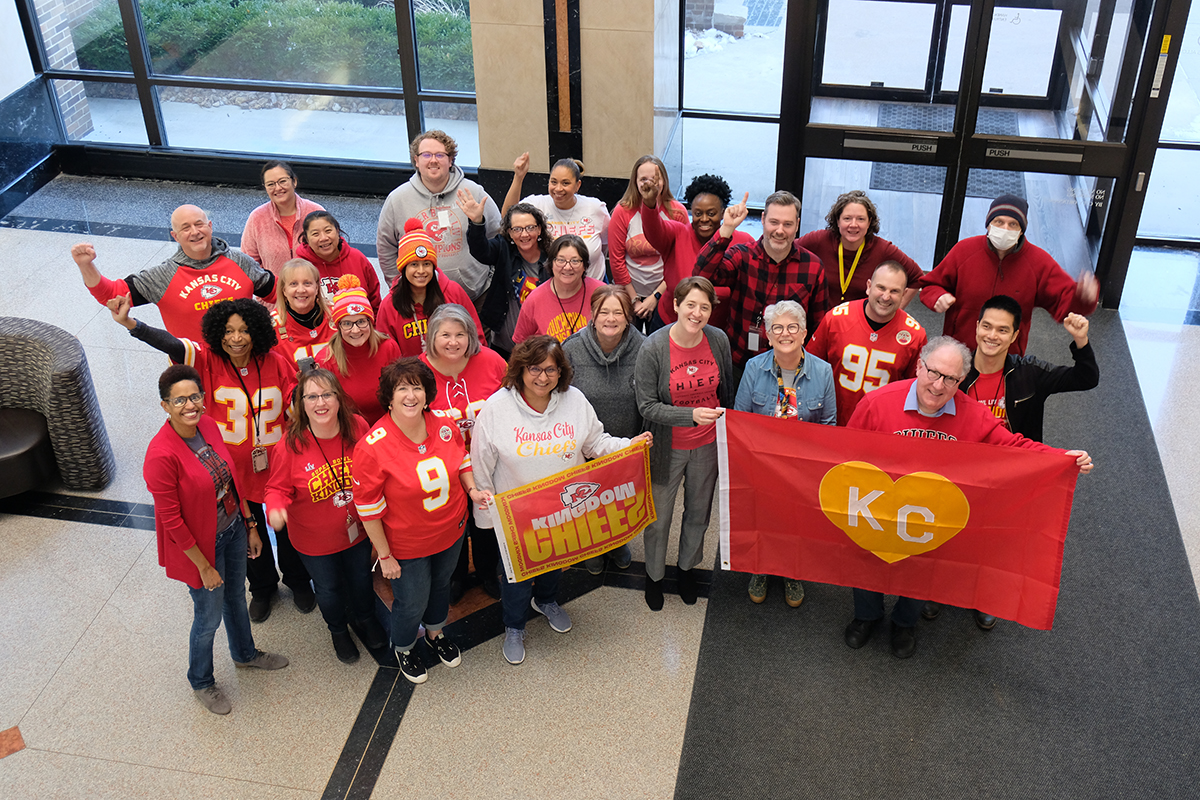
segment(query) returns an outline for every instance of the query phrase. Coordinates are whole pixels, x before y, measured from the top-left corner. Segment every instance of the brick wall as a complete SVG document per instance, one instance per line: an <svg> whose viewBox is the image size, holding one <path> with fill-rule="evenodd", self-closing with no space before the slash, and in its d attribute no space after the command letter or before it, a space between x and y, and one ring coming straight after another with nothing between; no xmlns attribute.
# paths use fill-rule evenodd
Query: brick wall
<svg viewBox="0 0 1200 800"><path fill-rule="evenodd" d="M49 65L54 68L67 70L79 68L74 42L71 32L72 23L95 7L100 0L37 0L35 7ZM68 137L72 139L80 139L91 133L94 129L84 86L82 82L58 80L54 82Z"/></svg>
<svg viewBox="0 0 1200 800"><path fill-rule="evenodd" d="M714 0L685 0L685 27L690 30L706 30L712 27L712 21L714 10Z"/></svg>

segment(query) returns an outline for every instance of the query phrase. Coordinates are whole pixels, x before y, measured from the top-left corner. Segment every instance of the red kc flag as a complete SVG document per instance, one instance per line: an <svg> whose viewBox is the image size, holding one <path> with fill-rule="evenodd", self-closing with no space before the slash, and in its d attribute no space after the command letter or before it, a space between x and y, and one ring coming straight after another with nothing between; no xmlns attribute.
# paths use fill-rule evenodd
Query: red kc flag
<svg viewBox="0 0 1200 800"><path fill-rule="evenodd" d="M988 444L923 439L798 422L728 410L718 424L722 568L841 585L929 600L980 611L1038 629L1052 628L1059 587L1063 551L1078 470L1073 457Z"/></svg>

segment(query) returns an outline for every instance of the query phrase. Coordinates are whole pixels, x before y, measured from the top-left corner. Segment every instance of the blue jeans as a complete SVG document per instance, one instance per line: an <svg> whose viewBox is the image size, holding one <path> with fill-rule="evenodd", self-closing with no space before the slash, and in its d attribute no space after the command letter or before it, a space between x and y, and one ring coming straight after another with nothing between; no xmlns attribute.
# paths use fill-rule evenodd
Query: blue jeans
<svg viewBox="0 0 1200 800"><path fill-rule="evenodd" d="M881 620L884 615L884 594L855 588L853 594L856 619L869 620ZM897 601L892 610L891 621L900 627L912 628L916 626L918 614L923 602L914 598L898 597Z"/></svg>
<svg viewBox="0 0 1200 800"><path fill-rule="evenodd" d="M509 583L503 569L503 564L498 565L503 620L504 627L525 630L527 617L531 609L530 601L533 597L541 605L557 601L559 586L563 570L556 569L518 583Z"/></svg>
<svg viewBox="0 0 1200 800"><path fill-rule="evenodd" d="M371 575L371 541L363 535L358 543L337 553L315 556L299 553L300 558L312 579L318 607L331 633L346 633L348 624L347 607L350 612L350 619L356 623L361 623L371 618L374 610L374 599Z"/></svg>
<svg viewBox="0 0 1200 800"><path fill-rule="evenodd" d="M394 647L401 651L411 650L417 639L420 624L424 624L428 633L436 633L444 627L448 617L451 579L465 537L460 536L450 547L436 554L419 558L396 560L401 569L401 576L390 581L394 597L391 612L391 640Z"/></svg>
<svg viewBox="0 0 1200 800"><path fill-rule="evenodd" d="M245 596L245 588L247 553L247 530L239 514L235 522L216 536L214 567L225 582L214 590L189 588L194 607L194 617L190 635L188 679L193 689L199 690L213 685L213 642L217 628L224 619L231 656L235 662L245 663L253 660L257 651L252 635Z"/></svg>

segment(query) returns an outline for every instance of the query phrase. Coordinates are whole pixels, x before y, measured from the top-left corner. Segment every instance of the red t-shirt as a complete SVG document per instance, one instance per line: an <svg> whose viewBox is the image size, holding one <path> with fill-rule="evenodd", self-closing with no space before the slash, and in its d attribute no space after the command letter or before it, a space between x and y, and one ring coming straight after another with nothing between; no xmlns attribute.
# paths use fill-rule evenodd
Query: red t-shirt
<svg viewBox="0 0 1200 800"><path fill-rule="evenodd" d="M401 357L395 341L390 338L380 342L374 356L370 355L369 346L345 346L349 370L348 374L344 374L339 370L331 352L327 347L318 357L318 365L333 372L338 378L345 392L353 401L359 414L371 425L387 411L379 403L376 395L382 369L393 361Z"/></svg>
<svg viewBox="0 0 1200 800"><path fill-rule="evenodd" d="M720 379L719 368L706 337L702 337L699 344L691 348L685 348L670 339L670 371L669 384L672 406L694 408L700 407L713 408L720 406L717 391ZM672 449L694 449L715 441L715 425L677 427L672 430Z"/></svg>
<svg viewBox="0 0 1200 800"><path fill-rule="evenodd" d="M313 329L309 329L300 324L284 310L277 306L271 313L272 322L275 328L278 340L275 350L281 354L287 361L296 363L305 358L317 360L334 334L333 329L324 321Z"/></svg>
<svg viewBox="0 0 1200 800"><path fill-rule="evenodd" d="M1005 427L1009 427L1006 413L1005 390L1003 370L986 374L980 374L967 393L972 398L984 405L993 415L1004 423Z"/></svg>
<svg viewBox="0 0 1200 800"><path fill-rule="evenodd" d="M419 356L424 352L427 317L421 305L414 304L413 317L403 317L396 308L390 291L381 304L376 322L377 329L391 336L397 343L403 356ZM438 281L447 303L453 303L463 306L469 313L476 326L477 334L482 342L484 338L483 328L474 305L465 291L460 285L439 272Z"/></svg>
<svg viewBox="0 0 1200 800"><path fill-rule="evenodd" d="M449 417L435 411L425 413L427 438L419 445L399 430L388 414L382 417L377 424L356 446L354 456L355 505L362 520L381 520L393 555L398 559L420 558L438 553L449 547L463 532L469 499L458 476L471 470L470 457L457 427Z"/></svg>
<svg viewBox="0 0 1200 800"><path fill-rule="evenodd" d="M352 460L354 445L345 446L341 436L330 440L318 440L310 432L302 440L300 452L294 452L286 439L272 450L270 477L266 486L265 499L267 510L286 510L288 514L288 535L295 548L304 555L319 556L341 552L361 540L365 532L358 522L358 515L353 502ZM353 438L357 443L366 433L369 427L361 417L353 416Z"/></svg>
<svg viewBox="0 0 1200 800"><path fill-rule="evenodd" d="M530 293L521 308L513 336L514 343L518 344L533 335L548 334L564 342L570 335L586 327L591 318L591 297L593 292L605 284L585 276L583 288L572 297L561 300L553 291L553 280L547 280Z"/></svg>
<svg viewBox="0 0 1200 800"><path fill-rule="evenodd" d="M436 397L428 400L432 409L446 412L457 424L467 446L470 446L471 431L478 413L488 398L499 390L507 368L507 363L497 352L484 347L477 355L470 357L464 370L453 380L432 367L426 355L421 354L421 360L431 367L438 387Z"/></svg>
<svg viewBox="0 0 1200 800"><path fill-rule="evenodd" d="M296 382L296 368L272 349L258 362L253 361L239 372L226 357L208 352L203 345L184 339L185 354L184 363L196 368L201 376L205 393L205 413L215 421L233 460L238 490L250 501L262 503L269 471L253 472L252 451L257 444L268 448L268 460L273 457L273 446L282 439L287 420L286 415Z"/></svg>

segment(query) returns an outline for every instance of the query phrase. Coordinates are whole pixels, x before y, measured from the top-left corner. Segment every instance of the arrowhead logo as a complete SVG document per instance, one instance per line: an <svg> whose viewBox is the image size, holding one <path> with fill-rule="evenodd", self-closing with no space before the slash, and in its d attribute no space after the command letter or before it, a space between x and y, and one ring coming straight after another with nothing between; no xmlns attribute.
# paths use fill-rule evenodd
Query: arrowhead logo
<svg viewBox="0 0 1200 800"><path fill-rule="evenodd" d="M573 482L564 486L560 494L560 499L564 508L574 508L584 502L594 494L600 487L600 483L590 482Z"/></svg>
<svg viewBox="0 0 1200 800"><path fill-rule="evenodd" d="M906 475L894 482L881 470L870 463L854 461L837 465L828 471L822 479L819 489L821 507L828 519L862 548L889 563L934 550L954 537L969 521L971 507L961 489L943 476L930 472L917 472Z"/></svg>

